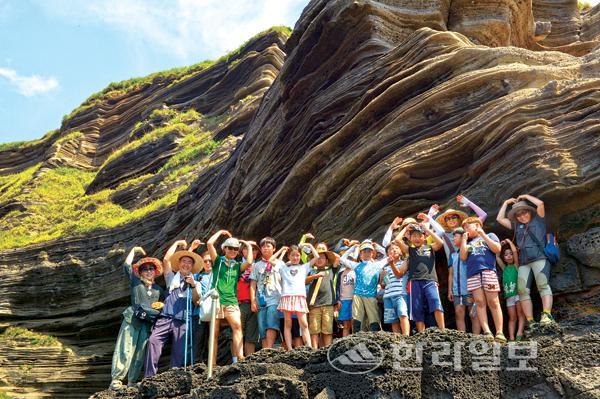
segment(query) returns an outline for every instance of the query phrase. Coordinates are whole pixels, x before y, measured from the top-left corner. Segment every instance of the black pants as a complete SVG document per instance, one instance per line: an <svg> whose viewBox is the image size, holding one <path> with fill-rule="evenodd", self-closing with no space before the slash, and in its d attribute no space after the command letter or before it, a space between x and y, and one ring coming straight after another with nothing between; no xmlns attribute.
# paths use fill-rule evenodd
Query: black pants
<svg viewBox="0 0 600 399"><path fill-rule="evenodd" d="M199 317L193 317L192 322L193 337L193 341L194 363L199 363L201 362L207 364L208 360L208 346L210 331L210 322L199 322Z"/></svg>

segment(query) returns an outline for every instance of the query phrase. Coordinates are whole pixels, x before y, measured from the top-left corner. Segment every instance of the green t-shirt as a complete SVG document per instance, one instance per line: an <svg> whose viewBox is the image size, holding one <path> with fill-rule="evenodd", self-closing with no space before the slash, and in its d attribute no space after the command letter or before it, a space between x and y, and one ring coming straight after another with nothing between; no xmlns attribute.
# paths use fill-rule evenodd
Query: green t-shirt
<svg viewBox="0 0 600 399"><path fill-rule="evenodd" d="M511 265L506 265L503 271L502 277L503 283L504 297L507 298L517 295L518 293L517 287L518 273L516 266L513 264L509 264Z"/></svg>
<svg viewBox="0 0 600 399"><path fill-rule="evenodd" d="M220 305L228 306L231 305L238 305L237 292L237 283L240 275L242 262L234 260L228 260L223 256L219 256L212 268L213 276L213 285L217 290L219 294L219 299Z"/></svg>

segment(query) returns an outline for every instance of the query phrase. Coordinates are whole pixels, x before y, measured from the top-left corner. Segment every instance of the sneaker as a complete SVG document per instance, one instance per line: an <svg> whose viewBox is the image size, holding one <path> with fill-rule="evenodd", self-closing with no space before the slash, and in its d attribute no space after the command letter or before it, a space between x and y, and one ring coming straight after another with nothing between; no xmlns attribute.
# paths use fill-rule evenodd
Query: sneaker
<svg viewBox="0 0 600 399"><path fill-rule="evenodd" d="M109 388L109 389L114 390L119 390L123 388L123 386L122 381L115 379L116 380L112 380L110 385Z"/></svg>
<svg viewBox="0 0 600 399"><path fill-rule="evenodd" d="M502 331L498 331L496 335L494 340L499 343L501 344L505 344L507 341L507 340Z"/></svg>
<svg viewBox="0 0 600 399"><path fill-rule="evenodd" d="M538 327L538 323L535 320L531 319L533 320L528 320L525 325L525 329L526 331L530 331L537 328Z"/></svg>
<svg viewBox="0 0 600 399"><path fill-rule="evenodd" d="M555 323L555 321L553 317L550 313L546 312L543 312L541 315L540 321L540 325L548 325L554 323Z"/></svg>

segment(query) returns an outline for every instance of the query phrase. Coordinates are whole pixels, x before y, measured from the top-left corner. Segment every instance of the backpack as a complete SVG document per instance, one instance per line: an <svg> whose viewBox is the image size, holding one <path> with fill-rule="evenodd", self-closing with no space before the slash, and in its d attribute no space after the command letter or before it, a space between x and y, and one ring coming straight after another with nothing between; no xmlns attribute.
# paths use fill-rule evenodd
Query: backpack
<svg viewBox="0 0 600 399"><path fill-rule="evenodd" d="M560 250L557 243L556 238L553 233L546 234L544 246L530 230L528 233L533 240L544 253L547 258L552 265L556 265L560 259Z"/></svg>

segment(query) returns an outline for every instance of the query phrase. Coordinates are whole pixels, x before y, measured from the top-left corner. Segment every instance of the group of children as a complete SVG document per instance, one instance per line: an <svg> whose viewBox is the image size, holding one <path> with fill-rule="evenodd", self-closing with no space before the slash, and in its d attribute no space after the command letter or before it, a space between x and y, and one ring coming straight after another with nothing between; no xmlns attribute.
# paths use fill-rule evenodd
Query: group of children
<svg viewBox="0 0 600 399"><path fill-rule="evenodd" d="M500 285L495 265L502 269L502 284L509 317L508 330L510 340L521 340L525 329L534 323L529 291L533 276L545 307L539 323L551 323L552 292L548 284L550 263L537 241L543 242L546 233L544 203L529 194L506 200L497 215L499 224L515 231L515 243L508 239L500 241L496 235L482 230L487 214L464 196L460 195L456 198L461 206L471 208L477 216L469 216L461 210L448 209L442 213L436 204L427 213L419 213L416 218L395 218L380 244L368 239L361 242L342 239L331 251L324 242L311 244L315 237L308 233L302 236L298 244L277 248L274 238L265 237L258 243L236 239L226 230L217 231L206 243L206 250L200 255L194 251L203 244L196 239L190 246L183 240L177 241L169 248L163 260L145 257L132 265L135 253L145 254L142 248L133 247L125 262L125 270L131 281L131 306L126 309L113 358L112 389L118 389L127 373L129 384L140 380L143 366L146 376L155 375L163 346L171 338L171 367L182 367L188 349L196 360L206 361L207 340L218 340L221 324L231 328L231 356L234 364L254 352L259 341L262 348L273 348L279 338L286 350L303 345L311 348L326 347L332 343L336 318L344 336L359 331L381 331L379 298L383 299L383 322L395 333L410 334L412 321L417 332L424 331L428 322L435 323L440 330L446 327L436 268L436 252L444 249L448 265L448 300L453 303L457 330L467 331L466 318L469 314L472 332L504 344L507 340L503 333L503 314L499 299ZM212 290L218 291L219 303L214 337L209 336L209 323L199 321L198 305ZM166 292L153 280L164 271ZM187 348L184 338L191 332L195 348ZM494 335L488 322L488 310L495 328ZM225 237L219 254L215 245ZM213 359L217 359L217 347L215 343Z"/></svg>

